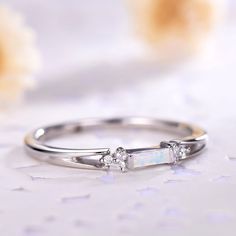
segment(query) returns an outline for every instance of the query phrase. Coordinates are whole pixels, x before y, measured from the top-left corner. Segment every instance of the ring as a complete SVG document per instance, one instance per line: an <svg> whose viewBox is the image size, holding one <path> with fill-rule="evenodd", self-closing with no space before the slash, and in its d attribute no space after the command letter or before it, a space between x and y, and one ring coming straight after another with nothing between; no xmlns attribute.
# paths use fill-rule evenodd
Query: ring
<svg viewBox="0 0 236 236"><path fill-rule="evenodd" d="M41 161L45 161L53 164L81 168L94 168L107 169L111 167L119 167L123 172L130 170L163 164L176 164L180 161L199 154L206 146L207 140L207 133L202 129L194 125L180 122L171 121L148 118L137 117L135 118L123 118L101 119L87 119L76 122L65 123L39 128L29 133L25 138L25 144L27 153ZM113 154L109 148L80 149L56 147L47 145L47 141L59 136L71 134L93 129L96 128L131 128L135 128L150 129L156 131L161 131L172 132L183 137L181 138L168 141L163 141L154 146L131 149L126 149L119 146Z"/></svg>

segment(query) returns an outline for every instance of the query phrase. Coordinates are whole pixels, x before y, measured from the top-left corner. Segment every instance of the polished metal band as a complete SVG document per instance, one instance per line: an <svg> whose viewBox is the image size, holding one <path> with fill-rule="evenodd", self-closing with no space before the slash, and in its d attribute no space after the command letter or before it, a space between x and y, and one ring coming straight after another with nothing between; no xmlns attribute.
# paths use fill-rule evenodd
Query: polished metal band
<svg viewBox="0 0 236 236"><path fill-rule="evenodd" d="M92 167L99 168L108 168L111 166L117 166L123 171L131 169L141 168L161 164L172 164L200 153L205 148L207 140L207 135L205 131L197 126L184 123L147 118L136 117L137 118L93 119L88 119L75 122L54 125L40 128L28 134L25 138L25 144L30 155L42 161L46 161L54 164L82 168ZM177 133L183 136L181 139L168 141L164 141L155 146L135 149L125 149L120 147L113 153L107 148L85 149L76 149L56 147L50 146L46 144L47 140L66 134L76 133L99 127L106 127L110 128L115 127L120 127L124 128L129 127L146 128L154 130L159 130Z"/></svg>

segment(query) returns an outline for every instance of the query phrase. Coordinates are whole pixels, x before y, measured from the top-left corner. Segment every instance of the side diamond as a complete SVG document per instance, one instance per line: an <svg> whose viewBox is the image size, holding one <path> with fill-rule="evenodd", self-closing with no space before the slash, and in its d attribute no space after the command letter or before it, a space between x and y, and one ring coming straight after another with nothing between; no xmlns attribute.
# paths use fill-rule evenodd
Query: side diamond
<svg viewBox="0 0 236 236"><path fill-rule="evenodd" d="M105 167L110 168L110 166L114 165L119 167L123 173L124 172L127 171L127 162L129 155L124 148L120 147L116 149L115 153L106 155L100 159L101 163L103 163Z"/></svg>
<svg viewBox="0 0 236 236"><path fill-rule="evenodd" d="M122 172L126 171L127 170L126 165L128 157L129 156L124 148L120 147L118 148L117 148L115 153L113 155L114 162L119 166Z"/></svg>
<svg viewBox="0 0 236 236"><path fill-rule="evenodd" d="M181 142L174 141L171 141L167 142L161 142L161 147L167 147L172 151L174 159L174 162L175 164L182 159L185 159L190 152L191 151L190 147L189 147L186 145L179 143Z"/></svg>
<svg viewBox="0 0 236 236"><path fill-rule="evenodd" d="M111 155L106 155L100 160L104 165L104 166L109 168L113 162L113 159Z"/></svg>

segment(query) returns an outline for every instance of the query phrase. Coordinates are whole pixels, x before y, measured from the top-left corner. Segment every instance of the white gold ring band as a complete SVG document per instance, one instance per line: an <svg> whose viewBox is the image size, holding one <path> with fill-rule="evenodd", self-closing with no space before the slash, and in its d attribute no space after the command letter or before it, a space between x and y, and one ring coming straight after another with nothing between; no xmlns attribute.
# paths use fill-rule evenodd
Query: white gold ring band
<svg viewBox="0 0 236 236"><path fill-rule="evenodd" d="M81 120L77 122L65 123L39 128L29 133L25 138L26 151L32 156L42 161L46 161L53 164L81 168L97 168L106 169L112 166L117 166L123 171L163 164L171 164L199 154L205 147L207 142L207 133L202 129L196 126L185 123L148 118L136 117L131 118L94 119ZM177 140L164 141L154 146L148 147L144 147L133 149L127 149L120 147L113 153L107 148L83 149L75 149L50 146L46 144L48 140L62 135L76 133L99 127L104 127L108 128L116 127L129 128L127 127L142 128L146 128L159 131L159 130L177 133L183 137Z"/></svg>

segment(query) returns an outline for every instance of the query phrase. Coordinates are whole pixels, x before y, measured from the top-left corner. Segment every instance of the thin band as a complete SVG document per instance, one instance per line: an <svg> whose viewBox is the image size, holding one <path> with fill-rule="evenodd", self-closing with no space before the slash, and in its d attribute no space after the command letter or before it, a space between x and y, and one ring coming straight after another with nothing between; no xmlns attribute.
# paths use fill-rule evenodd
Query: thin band
<svg viewBox="0 0 236 236"><path fill-rule="evenodd" d="M82 168L94 167L99 168L106 168L112 166L119 166L122 171L150 166L154 165L175 163L179 161L193 156L200 153L205 148L207 140L207 135L204 130L196 126L185 123L138 117L136 118L95 119L87 119L76 122L66 123L39 128L28 134L25 138L25 144L30 155L42 161L46 161L53 164ZM45 144L48 140L62 135L76 133L98 127L102 128L109 127L125 127L146 128L154 130L159 130L176 133L183 136L181 139L168 141L164 141L155 146L138 148L139 149L125 149L120 147L112 154L109 148L83 149L74 149L49 146Z"/></svg>

